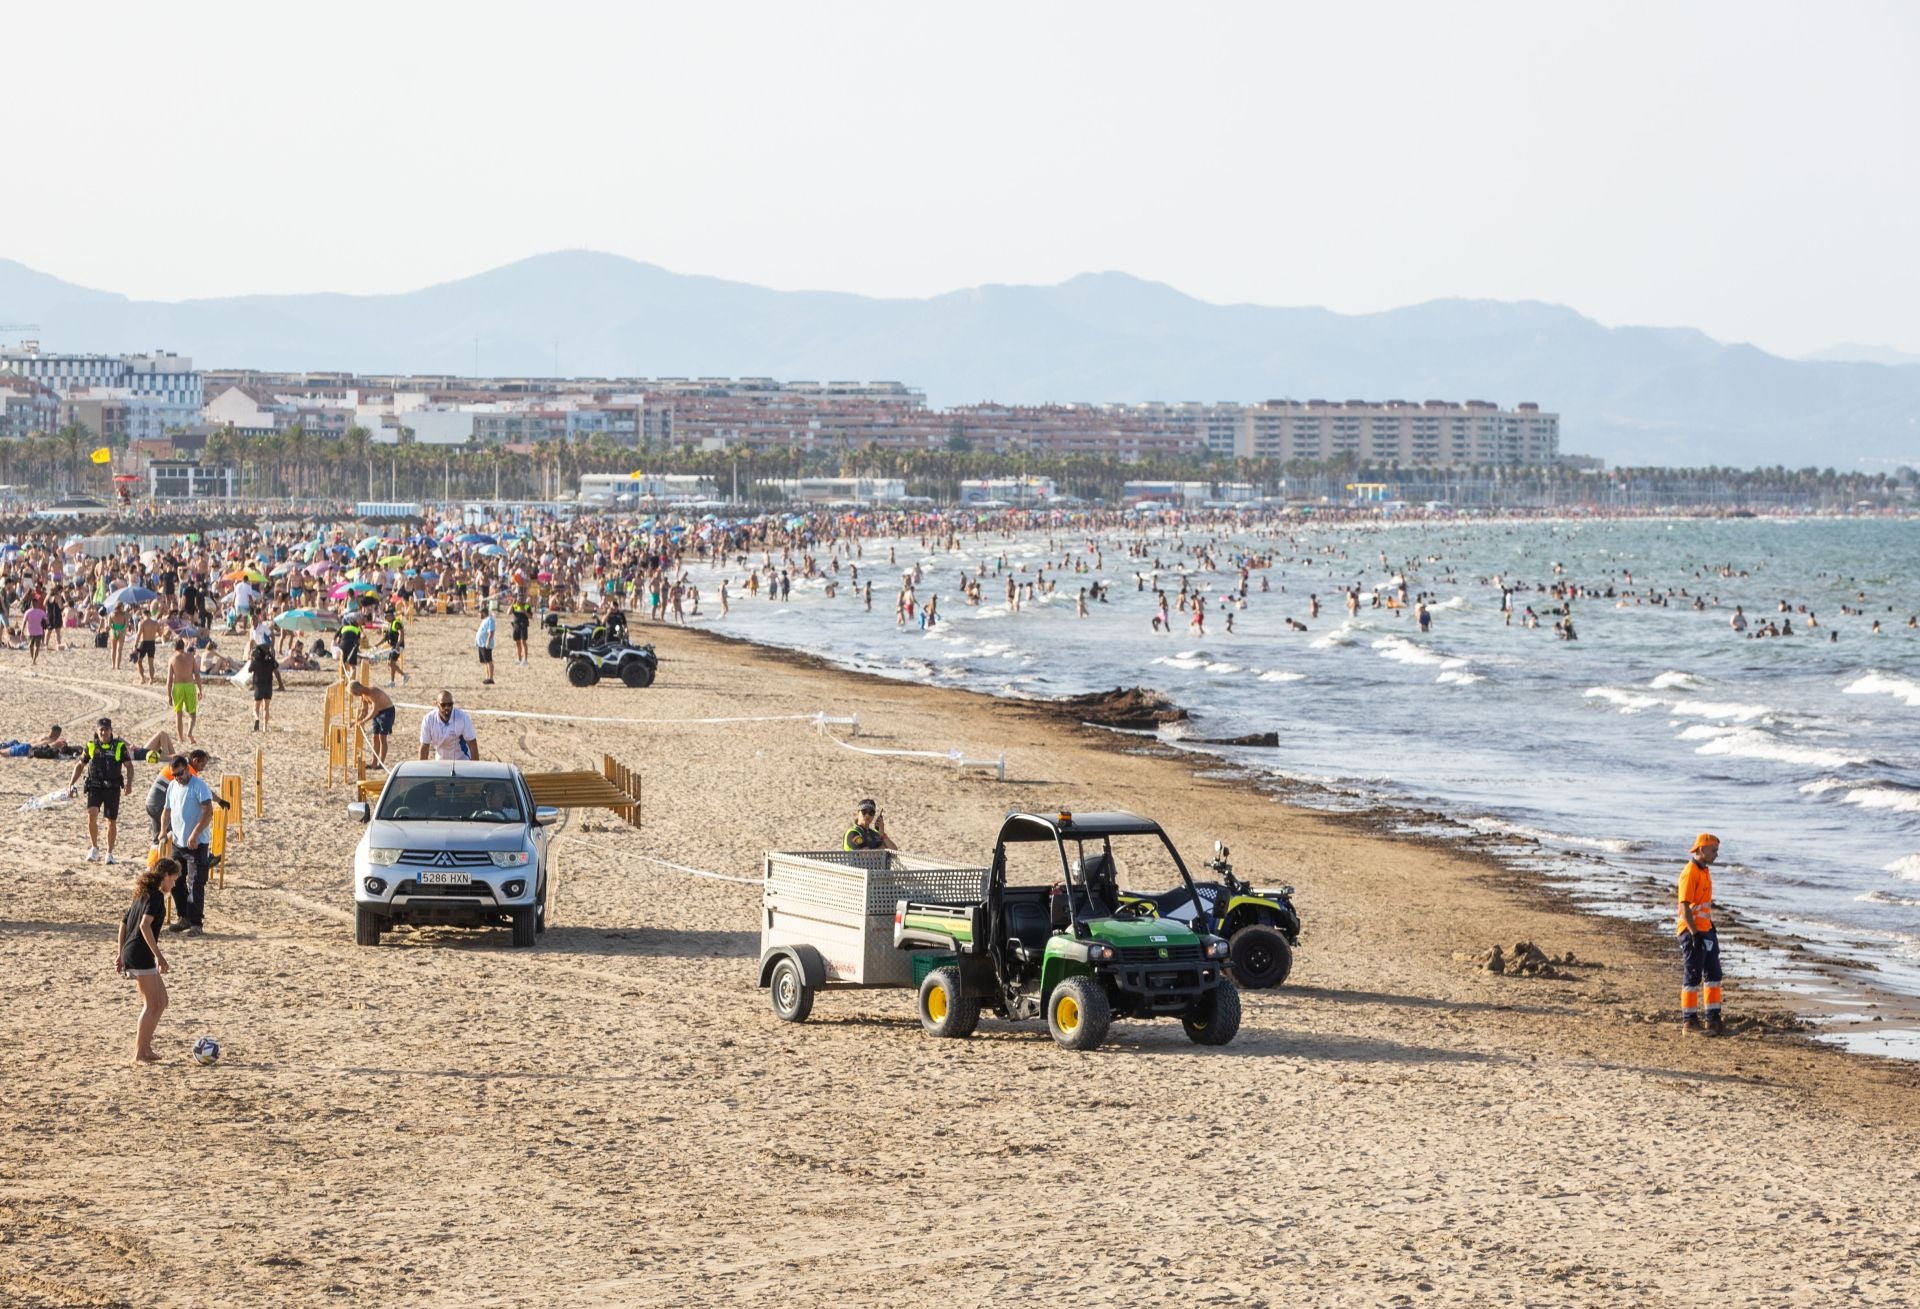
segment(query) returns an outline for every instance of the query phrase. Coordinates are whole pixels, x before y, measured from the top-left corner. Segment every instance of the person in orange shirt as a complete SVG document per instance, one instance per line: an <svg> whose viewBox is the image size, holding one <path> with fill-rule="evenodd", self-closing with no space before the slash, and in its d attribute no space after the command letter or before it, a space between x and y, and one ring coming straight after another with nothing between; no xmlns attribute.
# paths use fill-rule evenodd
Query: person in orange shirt
<svg viewBox="0 0 1920 1309"><path fill-rule="evenodd" d="M1722 970L1716 932L1711 915L1713 892L1710 868L1719 853L1718 837L1704 832L1696 838L1688 863L1679 878L1677 934L1680 940L1683 966L1682 1010L1684 1031L1717 1035L1725 1033L1722 1012ZM1700 1012L1704 992L1705 1023Z"/></svg>

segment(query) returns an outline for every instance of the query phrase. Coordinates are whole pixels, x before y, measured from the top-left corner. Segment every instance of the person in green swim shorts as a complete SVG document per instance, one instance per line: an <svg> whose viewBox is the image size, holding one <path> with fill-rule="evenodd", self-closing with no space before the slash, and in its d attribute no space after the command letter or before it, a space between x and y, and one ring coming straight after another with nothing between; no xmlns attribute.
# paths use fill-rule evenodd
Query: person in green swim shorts
<svg viewBox="0 0 1920 1309"><path fill-rule="evenodd" d="M174 654L170 657L167 681L168 697L176 718L176 732L188 742L198 744L195 732L201 676L196 659L186 648L186 641L178 638L174 643Z"/></svg>

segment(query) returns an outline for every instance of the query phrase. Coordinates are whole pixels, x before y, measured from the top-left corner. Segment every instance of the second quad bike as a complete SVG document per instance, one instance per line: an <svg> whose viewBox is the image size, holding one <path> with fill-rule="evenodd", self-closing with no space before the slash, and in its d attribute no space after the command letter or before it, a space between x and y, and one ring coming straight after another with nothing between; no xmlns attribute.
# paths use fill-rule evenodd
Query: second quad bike
<svg viewBox="0 0 1920 1309"><path fill-rule="evenodd" d="M1240 1024L1239 992L1224 970L1229 944L1199 922L1187 924L1143 913L1121 914L1115 888L1115 842L1165 849L1191 897L1196 890L1172 843L1155 821L1124 812L1040 814L1015 812L1006 815L994 848L984 899L973 903L897 902L893 940L897 949L948 951L954 962L931 969L919 989L919 1015L924 1029L933 1036L959 1038L972 1035L984 1008L1010 1019L1045 1018L1054 1040L1068 1049L1091 1050L1103 1043L1112 1020L1177 1017L1192 1042L1221 1046L1233 1041ZM1009 845L1049 841L1057 853L1061 880L1051 885L1007 886Z"/></svg>
<svg viewBox="0 0 1920 1309"><path fill-rule="evenodd" d="M561 624L558 614L548 613L542 622L549 632L547 649L550 657L561 658L592 646L626 640L627 629L623 613L615 609L604 617L577 624Z"/></svg>
<svg viewBox="0 0 1920 1309"><path fill-rule="evenodd" d="M1287 885L1276 891L1259 891L1234 874L1226 845L1215 842L1215 858L1205 866L1221 880L1177 887L1157 894L1119 892L1119 913L1175 920L1219 933L1230 942L1229 967L1238 985L1251 991L1281 986L1289 974L1300 935L1300 919L1292 901L1294 889Z"/></svg>
<svg viewBox="0 0 1920 1309"><path fill-rule="evenodd" d="M658 661L653 645L635 645L623 640L607 644L594 645L567 655L567 680L575 687L591 687L604 678L616 678L629 688L643 688L651 685L655 679Z"/></svg>

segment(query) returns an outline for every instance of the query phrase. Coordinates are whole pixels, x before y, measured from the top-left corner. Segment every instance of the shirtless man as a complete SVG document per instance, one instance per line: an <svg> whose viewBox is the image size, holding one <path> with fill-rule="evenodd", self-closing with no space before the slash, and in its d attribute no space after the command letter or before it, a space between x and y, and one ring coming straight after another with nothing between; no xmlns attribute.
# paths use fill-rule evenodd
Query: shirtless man
<svg viewBox="0 0 1920 1309"><path fill-rule="evenodd" d="M165 632L164 624L150 611L143 613L137 631L133 663L140 676L140 684L147 685L156 681L156 658L157 644Z"/></svg>
<svg viewBox="0 0 1920 1309"><path fill-rule="evenodd" d="M355 681L349 684L349 693L363 703L357 704L353 722L356 729L362 722L366 723L373 753L377 762L385 768L389 740L394 724L396 711L390 696L382 689Z"/></svg>
<svg viewBox="0 0 1920 1309"><path fill-rule="evenodd" d="M191 744L198 744L194 729L197 722L199 693L202 683L198 663L187 647L184 639L176 639L168 670L167 693L176 717L176 732Z"/></svg>

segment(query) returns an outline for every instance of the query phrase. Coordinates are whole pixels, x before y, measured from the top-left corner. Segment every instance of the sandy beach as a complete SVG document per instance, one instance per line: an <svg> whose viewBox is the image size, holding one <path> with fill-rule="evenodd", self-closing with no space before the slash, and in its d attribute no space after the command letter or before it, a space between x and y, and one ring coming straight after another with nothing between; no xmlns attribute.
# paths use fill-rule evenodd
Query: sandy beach
<svg viewBox="0 0 1920 1309"><path fill-rule="evenodd" d="M561 834L552 926L535 950L512 951L502 931L400 930L377 950L352 944L347 790L326 788L318 675L290 674L267 741L265 806L211 897L206 937L176 942L158 1068L129 1066L135 992L109 966L131 869L88 864L79 807L19 814L20 802L66 780L68 764L0 761L0 822L23 870L0 886L0 950L12 996L0 1015L0 1303L11 1305L495 1305L1031 1303L1064 1297L1121 1303L1631 1305L1913 1303L1920 1294L1911 1190L1920 1179L1920 1070L1815 1047L1740 980L1746 943L1728 929L1730 1039L1682 1037L1673 953L1640 928L1576 913L1491 863L1276 804L1182 756L968 693L864 677L693 632L647 627L664 661L652 690L573 689L543 652L482 688L466 619L421 619L408 650L414 680L395 699L421 707L445 684L477 717L482 754L536 768L589 766L610 753L643 775L643 828L588 814ZM1203 1051L1171 1024L1117 1024L1108 1047L1087 1056L1058 1049L1040 1025L986 1021L970 1043L926 1038L906 991L829 993L803 1026L778 1023L755 984L761 852L835 845L861 795L876 795L906 849L978 861L1008 808L1128 808L1159 818L1194 864L1218 837L1257 884L1294 883L1306 933L1290 985L1246 997L1244 1029L1231 1047ZM14 736L111 713L129 738L162 724L162 693L112 676L92 649L0 663ZM860 745L1006 756L1009 777L847 751L807 722L606 722L803 715L860 715ZM246 693L216 685L201 738L252 782ZM1577 961L1560 980L1493 976L1468 956L1525 940ZM120 841L123 854L144 853L143 767ZM218 1068L194 1067L187 1046L204 1032L226 1047ZM421 709L402 708L397 741L410 751Z"/></svg>

